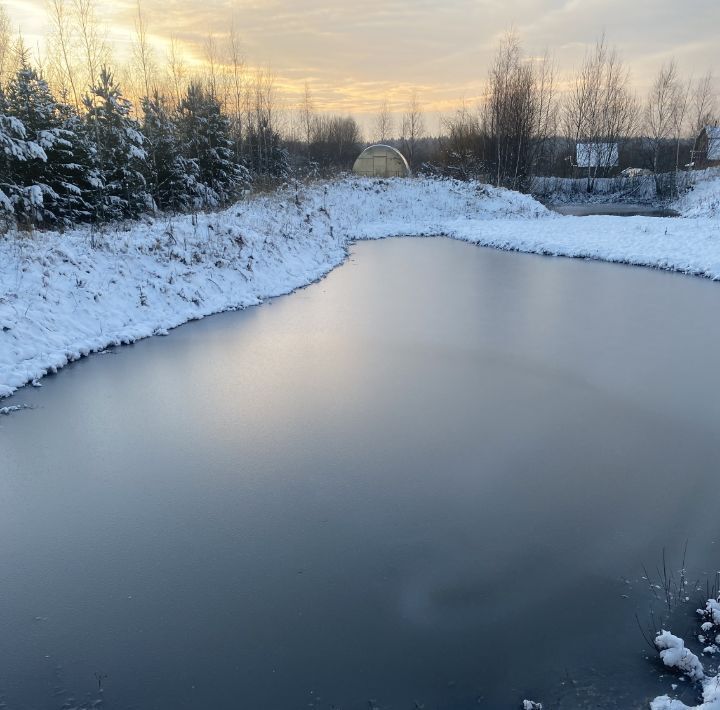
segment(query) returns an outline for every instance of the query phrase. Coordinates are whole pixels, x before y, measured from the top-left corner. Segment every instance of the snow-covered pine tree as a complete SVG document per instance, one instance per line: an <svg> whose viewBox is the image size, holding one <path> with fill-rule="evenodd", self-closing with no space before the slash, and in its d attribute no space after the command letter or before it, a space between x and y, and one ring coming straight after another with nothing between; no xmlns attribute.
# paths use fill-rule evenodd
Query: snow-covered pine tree
<svg viewBox="0 0 720 710"><path fill-rule="evenodd" d="M47 158L44 151L36 142L29 140L25 127L20 119L9 114L6 95L0 86L0 212L7 221L17 218L22 221L28 214L32 223L35 211L41 214L43 201L41 188L35 184L26 184L23 179L23 170L19 167L32 162L43 163Z"/></svg>
<svg viewBox="0 0 720 710"><path fill-rule="evenodd" d="M59 105L59 111L62 118L62 127L70 144L69 155L64 155L70 162L62 162L57 171L62 182L55 190L62 196L66 196L61 212L64 222L68 220L73 223L92 221L98 213L98 200L101 196L103 183L97 162L96 151L86 120L80 116L69 102L63 100Z"/></svg>
<svg viewBox="0 0 720 710"><path fill-rule="evenodd" d="M131 103L124 98L110 71L103 66L97 83L83 101L87 111L86 119L89 136L94 145L96 164L100 178L96 217L99 221L136 217L150 206L152 200L148 194L145 178L147 154L144 148L144 139L139 125L130 115Z"/></svg>
<svg viewBox="0 0 720 710"><path fill-rule="evenodd" d="M145 97L142 101L143 118L142 129L145 139L145 147L148 158L146 178L148 187L156 205L162 210L183 211L201 206L203 195L203 188L198 182L199 169L196 160L187 157L183 154L178 137L178 130L163 98L156 93L152 98Z"/></svg>
<svg viewBox="0 0 720 710"><path fill-rule="evenodd" d="M212 93L196 83L192 83L188 88L180 104L178 112L178 122L179 134L185 157L196 162L199 170L199 180L205 189L204 201L207 206L216 206L230 201L238 197L249 184L250 176L245 166L237 161L230 133L229 119L222 112L220 103Z"/></svg>
<svg viewBox="0 0 720 710"><path fill-rule="evenodd" d="M91 210L85 198L89 193L91 167L86 150L82 146L82 137L73 129L81 125L69 107L57 102L45 81L29 63L25 52L19 58L19 69L8 84L6 94L6 105L8 112L23 123L27 137L42 148L47 160L39 159L16 161L14 167L15 180L24 187L24 194L16 200L15 211L21 221L68 225L89 217Z"/></svg>

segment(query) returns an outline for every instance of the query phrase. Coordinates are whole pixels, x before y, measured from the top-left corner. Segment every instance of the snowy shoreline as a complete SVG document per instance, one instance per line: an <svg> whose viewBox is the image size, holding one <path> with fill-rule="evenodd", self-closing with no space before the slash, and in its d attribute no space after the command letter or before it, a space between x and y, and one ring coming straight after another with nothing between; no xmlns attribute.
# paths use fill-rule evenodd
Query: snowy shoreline
<svg viewBox="0 0 720 710"><path fill-rule="evenodd" d="M153 335L214 313L247 307L314 283L345 260L348 246L356 241L397 236L445 236L488 247L512 251L608 261L664 269L720 280L720 220L716 218L671 219L648 217L560 217L528 196L475 183L425 179L380 181L347 179L255 197L218 213L161 218L111 227L94 235L97 245L92 249L89 229L28 235L10 234L0 239L0 398L11 394L20 387L93 352ZM703 213L693 204L694 215Z"/></svg>

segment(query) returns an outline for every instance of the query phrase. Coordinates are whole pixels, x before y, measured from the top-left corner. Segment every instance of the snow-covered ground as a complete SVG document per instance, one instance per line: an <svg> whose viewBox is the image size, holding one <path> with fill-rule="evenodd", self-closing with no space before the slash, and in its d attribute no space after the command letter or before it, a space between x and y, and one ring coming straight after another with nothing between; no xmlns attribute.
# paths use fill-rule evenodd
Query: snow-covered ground
<svg viewBox="0 0 720 710"><path fill-rule="evenodd" d="M528 196L473 183L426 179L378 181L351 179L282 191L244 201L223 212L152 220L109 228L92 236L87 228L59 233L11 234L0 239L0 397L85 354L155 334L208 314L252 305L315 281L343 261L351 241L392 236L447 235L470 243L510 250L615 261L673 270L720 279L720 218L700 217L680 219L557 216Z"/></svg>
<svg viewBox="0 0 720 710"><path fill-rule="evenodd" d="M690 188L673 206L685 217L703 217L720 218L720 169L715 168L694 173Z"/></svg>

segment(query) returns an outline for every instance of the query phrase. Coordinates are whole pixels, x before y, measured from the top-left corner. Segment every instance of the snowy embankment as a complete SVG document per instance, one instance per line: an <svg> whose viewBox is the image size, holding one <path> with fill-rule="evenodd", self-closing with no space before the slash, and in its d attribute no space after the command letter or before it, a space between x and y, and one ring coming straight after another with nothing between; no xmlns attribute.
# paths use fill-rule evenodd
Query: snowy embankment
<svg viewBox="0 0 720 710"><path fill-rule="evenodd" d="M696 218L720 218L720 169L714 168L695 173L689 190L680 197L673 206L679 212L685 217Z"/></svg>
<svg viewBox="0 0 720 710"><path fill-rule="evenodd" d="M447 231L448 214L472 223L498 218L531 218L548 215L546 209L527 196L477 185L428 180L396 181L345 180L298 190L288 189L242 202L223 212L152 220L111 227L94 235L95 249L88 228L59 233L10 234L0 238L0 397L76 359L112 345L131 342L213 313L260 303L263 299L284 294L319 279L345 259L347 244L354 239L399 235L429 235Z"/></svg>
<svg viewBox="0 0 720 710"><path fill-rule="evenodd" d="M446 235L473 243L502 249L630 263L720 278L720 220L594 217L559 217L528 196L473 183L424 179L380 181L350 179L298 189L289 188L267 196L255 197L219 213L159 219L111 228L94 235L94 249L88 229L58 233L12 234L0 239L0 397L80 357L114 344L127 343L216 312L252 305L315 281L344 260L348 244L355 240L400 236Z"/></svg>

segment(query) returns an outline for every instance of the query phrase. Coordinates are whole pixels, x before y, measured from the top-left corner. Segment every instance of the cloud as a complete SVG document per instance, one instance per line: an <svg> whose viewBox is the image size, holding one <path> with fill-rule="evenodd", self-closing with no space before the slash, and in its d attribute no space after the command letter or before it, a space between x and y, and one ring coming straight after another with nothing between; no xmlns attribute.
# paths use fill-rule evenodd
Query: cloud
<svg viewBox="0 0 720 710"><path fill-rule="evenodd" d="M328 108L354 112L373 111L385 94L399 104L414 85L420 88L424 100L437 107L479 94L498 37L512 25L517 29L529 54L539 54L546 48L554 52L561 69L571 69L603 31L633 68L633 80L642 90L661 62L675 54L683 71L700 74L720 58L717 34L720 23L720 3L716 0L632 0L394 0L141 0L149 31L159 45L173 34L193 57L200 60L207 35L224 36L232 23L242 39L249 64L271 67L289 95L298 94L304 81L309 80L320 104ZM130 0L96 0L96 16L112 28L112 38L131 36L137 4ZM8 11L29 35L40 37L45 31L44 0L6 0Z"/></svg>

